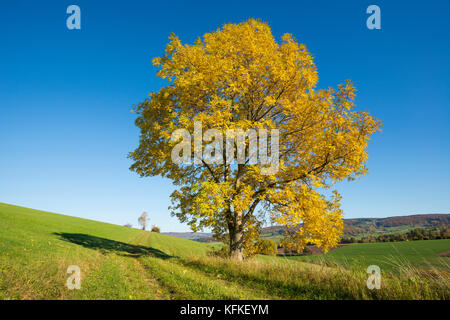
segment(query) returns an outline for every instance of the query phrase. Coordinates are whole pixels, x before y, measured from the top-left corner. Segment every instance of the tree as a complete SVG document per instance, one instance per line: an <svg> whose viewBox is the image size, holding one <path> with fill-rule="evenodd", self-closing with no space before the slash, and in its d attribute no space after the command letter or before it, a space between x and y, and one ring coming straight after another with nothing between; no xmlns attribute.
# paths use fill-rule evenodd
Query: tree
<svg viewBox="0 0 450 320"><path fill-rule="evenodd" d="M153 232L160 233L160 228L158 226L154 225L153 224L151 231Z"/></svg>
<svg viewBox="0 0 450 320"><path fill-rule="evenodd" d="M251 19L240 24L227 24L217 31L206 34L192 45L184 44L172 33L164 55L153 60L154 64L160 68L156 75L167 80L169 85L149 94L149 98L135 107L136 124L140 129L140 142L138 148L129 154L133 162L131 169L141 176L159 175L172 179L178 188L172 194L171 213L196 231L209 227L218 239L229 244L231 258L242 259L244 249L253 247L263 221L267 217L274 223L286 226L287 230L283 245L301 251L308 242L313 243L325 251L338 244L343 230L342 214L339 203L340 195L335 191L327 198L321 191L345 179L352 180L367 173L365 163L368 157L366 149L370 136L379 129L381 123L367 113L354 111L355 88L349 80L335 89L315 89L319 78L311 55L304 44L299 43L289 34L282 35L281 43L275 41L268 24ZM232 130L241 130L248 133L253 129L270 131L271 138L278 132L278 142L259 136L259 149L279 150L275 170L271 171L259 153L259 164L252 161L255 151L248 136L244 141L244 162L237 164L231 160L239 156L237 140L233 142L233 153L226 152L218 136L206 136L207 129L217 129L224 136ZM181 141L171 134L180 129L189 133L199 129L206 133L204 139L194 139L194 149L190 140L184 140L183 157L190 161L178 162L172 161L172 154ZM208 153L212 146L215 152ZM210 158L220 160L215 163Z"/></svg>
<svg viewBox="0 0 450 320"><path fill-rule="evenodd" d="M141 229L144 230L146 229L147 221L151 220L150 219L149 217L148 219L148 215L147 212L144 211L138 219L138 221L139 225L143 228Z"/></svg>
<svg viewBox="0 0 450 320"><path fill-rule="evenodd" d="M277 247L277 243L274 241L270 239L259 239L256 243L256 253L259 254L274 256L278 253Z"/></svg>

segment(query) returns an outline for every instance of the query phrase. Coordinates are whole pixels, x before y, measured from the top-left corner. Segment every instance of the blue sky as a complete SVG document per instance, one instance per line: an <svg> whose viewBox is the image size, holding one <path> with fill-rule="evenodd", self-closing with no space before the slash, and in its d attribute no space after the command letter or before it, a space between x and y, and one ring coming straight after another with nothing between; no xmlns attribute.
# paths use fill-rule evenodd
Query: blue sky
<svg viewBox="0 0 450 320"><path fill-rule="evenodd" d="M185 231L189 228L168 215L169 196L173 189L171 182L158 177L140 178L128 169L131 163L126 155L138 145L138 133L130 107L147 97L148 92L157 90L166 83L156 77L151 59L162 54L170 32L177 34L183 42L192 43L197 36L216 29L224 23L243 21L251 17L269 22L277 39L285 32L291 33L312 52L319 71L319 87L335 86L347 79L353 80L358 91L357 109L367 110L384 122L383 132L376 134L369 146L369 175L357 181L336 185L343 198L342 205L346 217L380 217L421 213L450 213L450 80L450 1L300 1L191 1L39 1L9 0L0 3L0 202L8 203L119 224L130 223L136 225L139 214L145 210L162 231ZM66 25L66 9L71 3L81 7L81 30L67 30ZM369 30L366 26L366 9L371 3L381 7L381 30Z"/></svg>

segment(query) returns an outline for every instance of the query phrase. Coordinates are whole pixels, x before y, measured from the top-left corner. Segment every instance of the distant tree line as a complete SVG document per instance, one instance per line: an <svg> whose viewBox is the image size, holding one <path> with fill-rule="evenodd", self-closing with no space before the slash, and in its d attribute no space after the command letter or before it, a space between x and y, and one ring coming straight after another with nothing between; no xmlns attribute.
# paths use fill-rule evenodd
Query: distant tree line
<svg viewBox="0 0 450 320"><path fill-rule="evenodd" d="M441 227L423 228L416 228L404 233L397 233L378 235L373 235L363 236L358 238L345 236L341 238L341 243L357 243L380 242L391 242L406 241L423 240L446 239L450 239L450 229L446 226Z"/></svg>

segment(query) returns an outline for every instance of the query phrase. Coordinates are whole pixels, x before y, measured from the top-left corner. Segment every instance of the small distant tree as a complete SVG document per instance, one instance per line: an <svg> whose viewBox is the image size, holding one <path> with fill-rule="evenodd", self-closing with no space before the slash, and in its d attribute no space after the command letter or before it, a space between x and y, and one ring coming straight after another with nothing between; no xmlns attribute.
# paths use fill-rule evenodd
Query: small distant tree
<svg viewBox="0 0 450 320"><path fill-rule="evenodd" d="M145 230L147 225L147 221L151 220L150 219L149 217L148 219L148 215L146 211L144 211L138 219L138 222L139 224L142 228L142 230Z"/></svg>
<svg viewBox="0 0 450 320"><path fill-rule="evenodd" d="M274 256L277 254L277 246L276 242L270 239L259 239L256 244L256 249L257 247L256 253L265 255Z"/></svg>
<svg viewBox="0 0 450 320"><path fill-rule="evenodd" d="M160 233L160 228L158 226L154 225L153 224L151 231L154 232Z"/></svg>
<svg viewBox="0 0 450 320"><path fill-rule="evenodd" d="M125 227L132 228L132 225L129 223L128 223L123 226Z"/></svg>

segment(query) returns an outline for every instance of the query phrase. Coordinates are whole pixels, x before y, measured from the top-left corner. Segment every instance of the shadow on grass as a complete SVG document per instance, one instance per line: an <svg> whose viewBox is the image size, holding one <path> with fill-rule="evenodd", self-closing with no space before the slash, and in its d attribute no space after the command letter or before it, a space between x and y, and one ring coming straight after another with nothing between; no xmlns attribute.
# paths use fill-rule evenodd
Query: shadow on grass
<svg viewBox="0 0 450 320"><path fill-rule="evenodd" d="M113 252L125 256L137 257L144 256L151 256L164 259L172 258L174 257L167 254L160 250L154 248L138 245L134 245L127 243L117 241L85 234L75 233L53 233L66 241L88 248L101 251L103 253Z"/></svg>

